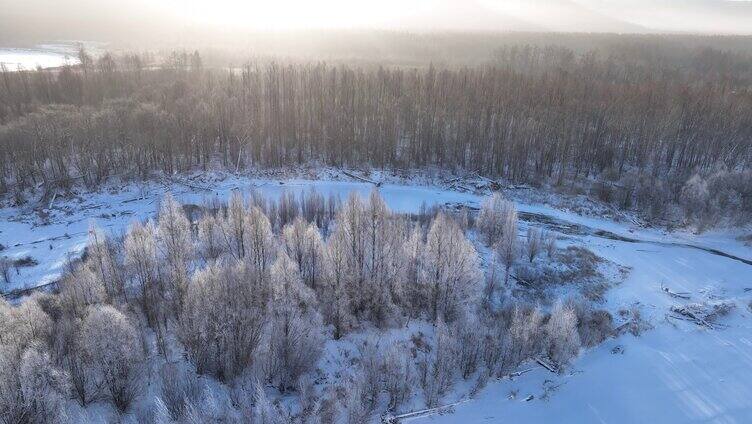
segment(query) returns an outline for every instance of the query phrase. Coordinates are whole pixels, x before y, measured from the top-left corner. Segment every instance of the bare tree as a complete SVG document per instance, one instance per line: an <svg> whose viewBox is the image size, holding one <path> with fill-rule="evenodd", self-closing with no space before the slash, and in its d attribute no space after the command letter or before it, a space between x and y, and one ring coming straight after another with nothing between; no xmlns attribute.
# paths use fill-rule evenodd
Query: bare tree
<svg viewBox="0 0 752 424"><path fill-rule="evenodd" d="M388 395L388 408L395 411L408 401L414 389L415 383L415 368L410 354L405 347L397 344L394 344L386 349L382 359L383 379L384 390Z"/></svg>
<svg viewBox="0 0 752 424"><path fill-rule="evenodd" d="M2 281L8 286L11 282L11 270L13 266L13 261L4 255L3 257L0 257L0 277L2 277Z"/></svg>
<svg viewBox="0 0 752 424"><path fill-rule="evenodd" d="M440 319L436 324L435 340L431 350L419 352L418 372L420 384L423 390L426 403L428 407L434 407L438 404L442 397L451 387L453 383L456 364L456 342L451 332Z"/></svg>
<svg viewBox="0 0 752 424"><path fill-rule="evenodd" d="M517 227L517 214L513 205L505 212L502 224L502 232L501 237L496 245L496 254L500 261L505 267L506 273L505 282L507 286L511 268L517 260L518 255L517 238L518 240Z"/></svg>
<svg viewBox="0 0 752 424"><path fill-rule="evenodd" d="M542 231L538 228L534 227L529 227L527 233L527 242L525 246L527 255L528 261L532 263L535 258L537 257L540 252L543 241Z"/></svg>
<svg viewBox="0 0 752 424"><path fill-rule="evenodd" d="M551 232L546 232L543 237L543 243L547 254L549 258L553 258L556 253L557 246L556 245L556 235Z"/></svg>

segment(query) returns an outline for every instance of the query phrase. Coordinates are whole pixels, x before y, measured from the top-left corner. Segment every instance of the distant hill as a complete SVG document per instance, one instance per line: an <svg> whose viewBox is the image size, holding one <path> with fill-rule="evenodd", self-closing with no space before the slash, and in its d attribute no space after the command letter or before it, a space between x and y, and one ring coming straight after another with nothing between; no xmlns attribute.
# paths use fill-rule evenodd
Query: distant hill
<svg viewBox="0 0 752 424"><path fill-rule="evenodd" d="M404 0L404 7L396 7L396 12L387 14L381 21L363 29L382 29L426 32L439 30L500 32L519 31L530 32L665 33L752 34L752 1L710 0L434 0L427 2ZM156 42L206 41L213 37L238 38L247 30L230 29L180 18L180 3L174 0L0 0L0 46L13 46L45 40L80 39L103 41ZM321 7L333 7L337 3L323 1Z"/></svg>

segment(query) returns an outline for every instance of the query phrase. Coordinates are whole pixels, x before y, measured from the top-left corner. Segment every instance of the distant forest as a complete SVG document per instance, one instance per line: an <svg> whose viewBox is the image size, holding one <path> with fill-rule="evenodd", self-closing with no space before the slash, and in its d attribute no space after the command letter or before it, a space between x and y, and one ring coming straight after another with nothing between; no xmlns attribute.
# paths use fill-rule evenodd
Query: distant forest
<svg viewBox="0 0 752 424"><path fill-rule="evenodd" d="M585 36L566 38L566 45L502 44L478 62L405 65L388 62L338 59L328 63L306 59L259 57L243 66L231 67L213 51L205 59L197 52L106 54L95 58L81 51L82 65L47 71L2 70L0 83L0 190L21 202L27 190L41 186L50 191L80 182L93 188L114 174L146 179L153 170L171 173L221 165L232 170L250 167L278 167L312 163L409 169L435 166L451 170L464 170L517 182L563 184L577 182L593 183L592 194L625 208L638 208L659 219L667 213L667 201L683 204L687 216L717 217L732 209L736 217L752 214L752 54L740 47L740 37L691 39L648 37L608 38L609 42L584 42Z"/></svg>

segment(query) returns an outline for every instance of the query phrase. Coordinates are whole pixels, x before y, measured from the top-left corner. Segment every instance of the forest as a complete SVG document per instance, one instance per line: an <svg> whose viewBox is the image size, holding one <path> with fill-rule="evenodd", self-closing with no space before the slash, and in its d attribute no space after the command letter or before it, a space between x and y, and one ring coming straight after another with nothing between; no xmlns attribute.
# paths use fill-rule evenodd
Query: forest
<svg viewBox="0 0 752 424"><path fill-rule="evenodd" d="M488 198L478 216L427 209L416 215L394 214L375 189L366 201L354 194L344 202L312 192L271 201L256 193L234 193L227 204L208 202L189 218L184 208L170 196L163 198L156 219L134 222L123 236L108 235L92 227L84 258L71 261L55 293L38 292L15 307L0 300L0 420L5 423L82 422L92 417L89 413L109 407L124 422L364 423L379 415L397 414L416 406L435 407L462 380L479 391L492 379L511 374L524 362L544 357L551 369L564 369L583 347L592 347L613 334L612 315L575 295L545 307L511 296L509 281L549 264L564 263L574 250L559 248L553 235L534 228L519 237L515 205L498 195ZM325 352L355 333L363 336L350 366L326 370L320 362ZM374 334L412 329L419 328L409 341L382 339ZM593 264L575 249L581 260L570 279L583 280ZM542 285L559 285L563 279L556 276Z"/></svg>
<svg viewBox="0 0 752 424"><path fill-rule="evenodd" d="M551 186L611 203L619 208L638 211L654 222L694 223L700 227L743 222L752 216L752 178L749 167L752 156L752 56L739 37L667 37L569 36L554 45L551 37L510 37L517 41L474 51L474 60L461 64L434 60L402 63L398 60L335 57L330 63L295 57L256 56L240 66L228 65L228 54L191 52L110 53L94 57L81 50L81 64L54 70L20 71L4 68L0 76L0 191L20 205L32 190L42 190L43 197L78 184L96 188L111 176L145 180L154 174L220 167L233 170L318 164L364 168L419 169L434 167L450 172L471 172L516 183ZM407 46L443 46L452 51L452 43L440 38Z"/></svg>
<svg viewBox="0 0 752 424"><path fill-rule="evenodd" d="M517 423L550 415L565 421L652 419L669 422L732 421L751 410L743 394L749 383L748 319L752 301L744 276L749 274L752 208L752 38L741 36L570 34L336 33L267 37L255 51L193 47L79 51L77 63L53 69L22 70L0 64L0 408L0 424L99 423L395 424L414 414L439 420L444 413ZM653 396L635 408L626 391Z"/></svg>

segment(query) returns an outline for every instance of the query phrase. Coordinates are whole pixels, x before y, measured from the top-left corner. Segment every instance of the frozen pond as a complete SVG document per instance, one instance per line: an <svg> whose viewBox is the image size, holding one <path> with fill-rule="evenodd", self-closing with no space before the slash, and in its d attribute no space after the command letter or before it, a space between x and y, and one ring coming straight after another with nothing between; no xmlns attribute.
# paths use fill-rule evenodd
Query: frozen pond
<svg viewBox="0 0 752 424"><path fill-rule="evenodd" d="M0 63L4 65L7 70L15 71L19 69L28 70L33 70L39 68L53 68L68 65L75 65L79 63L78 54L79 49L83 45L89 53L96 53L99 43L83 42L61 42L59 43L41 44L30 48L0 47Z"/></svg>
<svg viewBox="0 0 752 424"><path fill-rule="evenodd" d="M38 68L51 68L74 64L78 64L78 59L65 54L49 51L26 49L0 49L0 62L9 70L14 70L18 69L31 70Z"/></svg>

